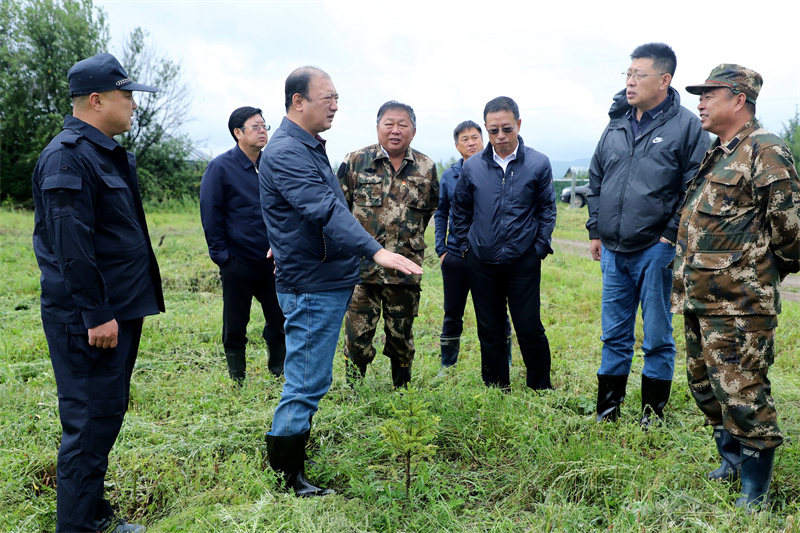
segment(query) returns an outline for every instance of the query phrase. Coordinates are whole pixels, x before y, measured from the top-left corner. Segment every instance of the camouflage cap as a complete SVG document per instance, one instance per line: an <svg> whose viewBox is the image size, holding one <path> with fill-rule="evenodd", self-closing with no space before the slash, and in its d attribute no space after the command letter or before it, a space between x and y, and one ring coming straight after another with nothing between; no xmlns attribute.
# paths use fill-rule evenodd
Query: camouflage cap
<svg viewBox="0 0 800 533"><path fill-rule="evenodd" d="M700 95L705 89L714 88L726 87L736 94L743 93L750 102L755 104L763 82L761 75L750 69L734 64L720 64L711 71L705 83L696 85L687 86L686 91L692 94Z"/></svg>

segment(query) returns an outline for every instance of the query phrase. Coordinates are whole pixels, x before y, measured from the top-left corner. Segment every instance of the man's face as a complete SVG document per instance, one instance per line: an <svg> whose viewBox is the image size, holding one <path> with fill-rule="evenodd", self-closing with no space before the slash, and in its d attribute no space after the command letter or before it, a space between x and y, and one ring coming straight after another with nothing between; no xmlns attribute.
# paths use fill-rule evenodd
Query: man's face
<svg viewBox="0 0 800 533"><path fill-rule="evenodd" d="M338 95L331 79L327 77L319 76L315 76L309 84L309 100L303 100L303 121L308 131L315 135L327 130L331 128L333 119L338 108Z"/></svg>
<svg viewBox="0 0 800 533"><path fill-rule="evenodd" d="M518 135L521 124L521 119L515 120L512 111L500 111L486 114L485 126L489 140L495 151L499 156L504 158L511 154L516 148L518 141Z"/></svg>
<svg viewBox="0 0 800 533"><path fill-rule="evenodd" d="M465 162L470 157L483 149L483 141L481 132L474 128L470 128L459 133L455 146Z"/></svg>
<svg viewBox="0 0 800 533"><path fill-rule="evenodd" d="M390 157L399 157L405 155L408 148L415 135L416 130L412 123L409 115L405 110L399 109L389 109L382 116L377 126L378 139L381 146L386 150Z"/></svg>
<svg viewBox="0 0 800 533"><path fill-rule="evenodd" d="M703 130L720 135L732 121L736 104L736 99L731 97L732 94L728 88L719 88L704 91L697 106Z"/></svg>
<svg viewBox="0 0 800 533"><path fill-rule="evenodd" d="M114 90L98 93L103 106L102 111L102 116L103 132L112 137L126 132L131 129L134 112L138 107L134 100L132 91L120 90Z"/></svg>
<svg viewBox="0 0 800 533"><path fill-rule="evenodd" d="M247 119L241 129L238 128L233 131L237 138L239 147L244 151L247 149L255 149L260 150L268 143L268 134L265 122L263 118L260 114L255 114Z"/></svg>
<svg viewBox="0 0 800 533"><path fill-rule="evenodd" d="M649 58L638 58L633 60L627 72L626 93L628 104L643 112L651 109L660 103L668 85L665 79L665 75L655 70L653 66L653 60Z"/></svg>

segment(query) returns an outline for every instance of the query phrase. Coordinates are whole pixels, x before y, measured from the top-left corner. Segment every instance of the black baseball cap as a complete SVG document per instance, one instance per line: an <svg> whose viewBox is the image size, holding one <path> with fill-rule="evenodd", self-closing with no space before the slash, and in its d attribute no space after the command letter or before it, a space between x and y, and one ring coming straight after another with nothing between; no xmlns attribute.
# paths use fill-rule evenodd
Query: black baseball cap
<svg viewBox="0 0 800 533"><path fill-rule="evenodd" d="M101 53L95 56L80 61L70 68L68 72L69 90L69 97L88 95L97 92L104 92L118 89L132 91L158 92L158 88L135 82L130 78L125 70L114 56L108 53Z"/></svg>

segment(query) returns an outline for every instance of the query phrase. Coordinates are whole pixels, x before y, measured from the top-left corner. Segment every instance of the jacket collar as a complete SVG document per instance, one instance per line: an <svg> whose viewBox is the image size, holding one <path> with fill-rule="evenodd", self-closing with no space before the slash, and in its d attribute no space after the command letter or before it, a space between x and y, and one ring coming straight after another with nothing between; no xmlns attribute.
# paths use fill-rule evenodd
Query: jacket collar
<svg viewBox="0 0 800 533"><path fill-rule="evenodd" d="M382 159L389 159L388 154L382 146L378 143L368 148L375 152L375 157L373 158L373 162ZM412 163L416 161L415 160L412 149L409 145L403 159Z"/></svg>
<svg viewBox="0 0 800 533"><path fill-rule="evenodd" d="M241 165L243 169L248 170L251 168L257 168L260 161L261 156L261 152L260 152L255 164L251 161L247 155L240 148L237 143L232 150L234 157Z"/></svg>
<svg viewBox="0 0 800 533"><path fill-rule="evenodd" d="M725 145L721 145L718 137L714 142L713 149L715 150L718 148L727 154L733 153L744 140L755 132L756 130L761 129L761 126L757 119L754 117L743 126L732 139L728 141Z"/></svg>
<svg viewBox="0 0 800 533"><path fill-rule="evenodd" d="M481 154L481 158L487 161L488 163L497 165L499 167L494 161L493 154L493 145L489 142ZM518 134L518 142L517 153L516 157L514 161L524 162L525 152L524 148L525 148L524 142L522 136Z"/></svg>
<svg viewBox="0 0 800 533"><path fill-rule="evenodd" d="M292 137L313 149L314 149L323 144L319 136L315 137L286 117L284 117L279 128L283 130Z"/></svg>
<svg viewBox="0 0 800 533"><path fill-rule="evenodd" d="M626 89L623 89L613 96L614 100L609 110L608 114L612 121L616 119L627 119L627 113L634 107L627 103ZM672 96L672 104L665 109L661 115L661 117L670 117L678 111L680 107L680 97L678 92L671 85L668 89L668 98ZM654 122L658 121L659 117L655 117Z"/></svg>
<svg viewBox="0 0 800 533"><path fill-rule="evenodd" d="M110 151L114 150L121 147L117 141L109 137L93 126L71 115L66 115L64 121L63 130L69 130L80 136L84 137L92 143Z"/></svg>

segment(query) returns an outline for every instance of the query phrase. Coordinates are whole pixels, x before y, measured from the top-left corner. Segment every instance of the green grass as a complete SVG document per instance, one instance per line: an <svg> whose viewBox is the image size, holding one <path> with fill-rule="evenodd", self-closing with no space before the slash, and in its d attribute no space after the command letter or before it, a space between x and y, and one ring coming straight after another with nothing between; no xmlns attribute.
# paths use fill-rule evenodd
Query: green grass
<svg viewBox="0 0 800 533"><path fill-rule="evenodd" d="M485 388L480 380L478 344L472 308L468 306L460 362L445 377L438 377L438 336L441 323L442 288L438 262L432 253L426 260L420 315L415 325L417 353L412 380L438 421L435 456L415 463L410 495L405 494L403 466L380 433L398 393L391 391L388 360L380 356L355 392L345 384L342 357L336 357L333 385L314 420L309 478L336 489L337 496L301 500L285 492L266 463L263 441L283 384L266 369L265 344L259 337L260 311L253 310L247 387L238 391L228 380L221 350L221 299L216 269L208 258L197 212L185 207L178 213L150 213L150 230L162 270L168 313L147 319L133 383L130 409L111 458L106 491L121 515L147 525L150 532L257 532L576 531L652 531L741 532L798 531L800 480L797 436L800 416L800 305L786 301L777 336L778 354L771 376L782 427L789 438L776 454L772 512L748 516L732 508L737 490L703 479L717 461L712 438L686 388L681 317L674 318L679 355L666 425L644 434L638 427L641 327L637 331L636 356L620 423L596 425L593 414L600 349L600 264L559 250L543 263L542 312L552 349L554 391L538 394L524 388L524 368L515 345L511 394ZM38 272L31 248L32 213L0 210L0 532L52 532L55 518L55 463L60 434L55 386L38 312ZM585 211L560 208L556 238L585 241Z"/></svg>

